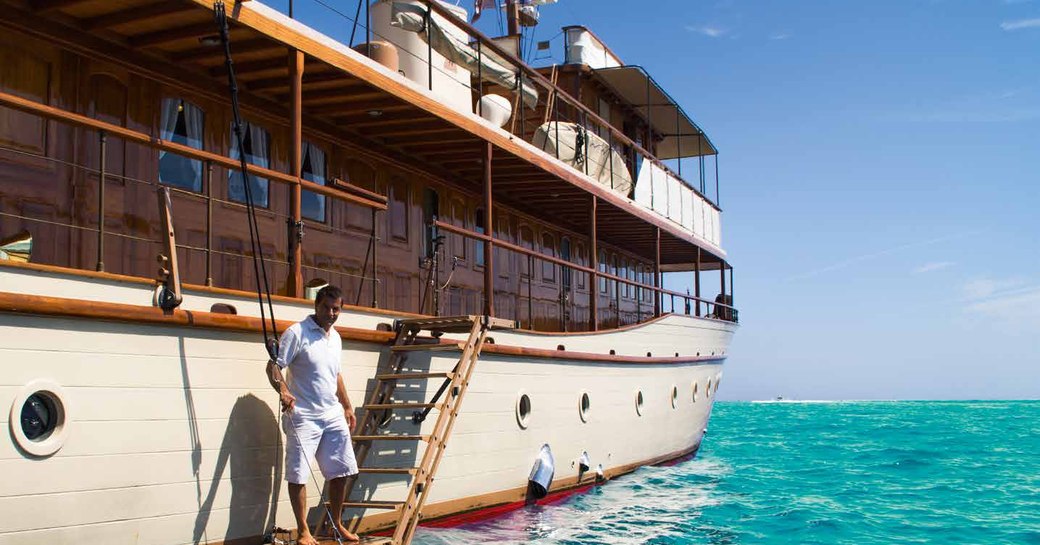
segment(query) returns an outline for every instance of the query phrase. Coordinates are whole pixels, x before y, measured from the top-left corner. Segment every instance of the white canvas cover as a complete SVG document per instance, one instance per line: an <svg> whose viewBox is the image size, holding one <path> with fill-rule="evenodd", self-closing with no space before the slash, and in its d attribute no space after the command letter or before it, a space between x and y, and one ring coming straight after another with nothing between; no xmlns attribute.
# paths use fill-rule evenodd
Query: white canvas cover
<svg viewBox="0 0 1040 545"><path fill-rule="evenodd" d="M574 123L548 122L537 128L531 144L554 156L558 155L559 159L584 173L588 162L588 175L603 185L611 188L619 194L628 197L632 189L632 181L625 161L617 151L610 149L609 143L597 135ZM588 157L584 157L586 148Z"/></svg>
<svg viewBox="0 0 1040 545"><path fill-rule="evenodd" d="M518 77L515 71L496 61L490 54L480 54L466 43L459 40L446 31L452 23L437 12L430 13L430 29L427 33L427 9L421 6L405 2L394 2L391 15L391 26L424 35L434 50L456 64L463 67L472 74L480 74L483 79L515 91L518 86ZM538 102L538 90L524 82L521 93L524 104L531 108L535 108Z"/></svg>

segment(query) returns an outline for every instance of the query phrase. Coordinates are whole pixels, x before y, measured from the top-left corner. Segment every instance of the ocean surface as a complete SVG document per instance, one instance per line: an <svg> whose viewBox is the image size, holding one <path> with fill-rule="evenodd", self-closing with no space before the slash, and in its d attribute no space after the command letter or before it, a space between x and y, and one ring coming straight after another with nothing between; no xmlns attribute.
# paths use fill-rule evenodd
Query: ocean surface
<svg viewBox="0 0 1040 545"><path fill-rule="evenodd" d="M1040 402L813 402L717 403L708 433L696 458L670 467L647 467L554 505L529 507L492 520L450 529L419 529L414 543L419 545L554 544L917 544L1040 544Z"/></svg>

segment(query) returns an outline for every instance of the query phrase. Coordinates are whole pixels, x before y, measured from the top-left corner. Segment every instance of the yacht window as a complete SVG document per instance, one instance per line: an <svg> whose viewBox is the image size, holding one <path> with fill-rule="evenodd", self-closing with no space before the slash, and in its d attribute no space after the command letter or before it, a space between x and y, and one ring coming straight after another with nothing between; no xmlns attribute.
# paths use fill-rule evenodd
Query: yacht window
<svg viewBox="0 0 1040 545"><path fill-rule="evenodd" d="M204 113L195 105L182 99L167 98L162 101L160 136L162 140L187 146L198 150L202 149L204 126ZM185 157L171 152L159 150L159 183L195 192L202 192L202 161Z"/></svg>
<svg viewBox="0 0 1040 545"><path fill-rule="evenodd" d="M270 137L268 132L258 125L248 122L243 122L243 136L245 156L248 163L264 168L270 168ZM269 208L268 179L253 175L249 175L250 187L254 205L263 208ZM243 181L243 173L236 169L229 171L228 186L228 196L231 201L246 203L246 190ZM231 157L236 160L240 158L237 139L234 135L234 130L232 126L231 139Z"/></svg>
<svg viewBox="0 0 1040 545"><path fill-rule="evenodd" d="M303 142L302 151L303 163L301 167L302 178L318 185L327 185L326 174L327 169L325 152L320 148L308 142ZM306 190L301 190L301 211L302 217L324 223L326 219L325 195Z"/></svg>

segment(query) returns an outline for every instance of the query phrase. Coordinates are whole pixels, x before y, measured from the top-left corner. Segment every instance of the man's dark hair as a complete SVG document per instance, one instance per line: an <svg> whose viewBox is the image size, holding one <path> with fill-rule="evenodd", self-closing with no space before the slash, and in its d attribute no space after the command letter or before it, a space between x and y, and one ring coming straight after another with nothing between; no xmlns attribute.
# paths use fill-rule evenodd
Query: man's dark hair
<svg viewBox="0 0 1040 545"><path fill-rule="evenodd" d="M341 299L343 296L342 290L338 287L333 285L326 285L317 292L315 300L317 302L321 301L325 298L336 299Z"/></svg>

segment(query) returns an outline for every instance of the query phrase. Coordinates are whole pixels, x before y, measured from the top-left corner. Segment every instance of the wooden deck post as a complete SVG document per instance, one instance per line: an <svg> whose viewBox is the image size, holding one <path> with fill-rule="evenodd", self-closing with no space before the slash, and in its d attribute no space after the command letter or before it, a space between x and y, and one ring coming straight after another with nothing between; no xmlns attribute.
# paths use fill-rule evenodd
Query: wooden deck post
<svg viewBox="0 0 1040 545"><path fill-rule="evenodd" d="M589 289L590 297L590 313L591 331L598 331L598 299L599 295L598 284L598 276L596 272L599 268L599 260L597 244L597 197L593 195L591 198L590 217L590 264L593 271L590 275L590 285Z"/></svg>
<svg viewBox="0 0 1040 545"><path fill-rule="evenodd" d="M654 288L661 288L661 229L657 226L655 229L655 251L654 274ZM661 314L661 292L655 290L655 302L654 309L655 317L659 317Z"/></svg>
<svg viewBox="0 0 1040 545"><path fill-rule="evenodd" d="M484 315L489 316L494 316L494 278L493 261L494 249L493 236L494 232L492 186L492 161L493 147L491 143L486 143L485 153L483 158L484 168L485 228L485 233L490 236L484 243Z"/></svg>
<svg viewBox="0 0 1040 545"><path fill-rule="evenodd" d="M290 91L290 118L292 147L290 151L290 162L291 174L296 177L302 177L302 80L304 69L304 55L301 51L289 49ZM302 240L298 239L302 222L301 201L301 188L299 184L293 184L290 189L290 206L291 222L289 234L290 255L289 259L291 268L288 284L289 295L299 298L303 296L302 261Z"/></svg>

